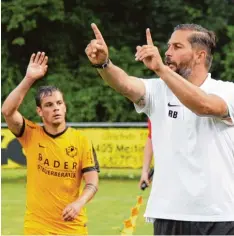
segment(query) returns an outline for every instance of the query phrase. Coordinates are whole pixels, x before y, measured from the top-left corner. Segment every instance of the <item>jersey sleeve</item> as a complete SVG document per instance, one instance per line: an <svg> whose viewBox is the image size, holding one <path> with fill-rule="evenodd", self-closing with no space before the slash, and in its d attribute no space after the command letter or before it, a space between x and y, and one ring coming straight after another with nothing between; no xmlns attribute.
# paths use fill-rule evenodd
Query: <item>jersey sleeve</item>
<svg viewBox="0 0 234 236"><path fill-rule="evenodd" d="M148 115L149 117L152 112L153 112L153 107L157 104L154 104L162 98L162 87L164 82L160 79L140 79L143 81L145 88L145 105L143 106L137 105L139 104L134 104L137 113L144 113Z"/></svg>
<svg viewBox="0 0 234 236"><path fill-rule="evenodd" d="M23 119L23 126L20 135L17 136L18 141L19 141L23 148L27 148L30 144L33 138L33 134L36 132L37 132L39 125L36 124L24 118Z"/></svg>
<svg viewBox="0 0 234 236"><path fill-rule="evenodd" d="M99 164L97 158L96 152L93 146L89 140L85 137L83 137L83 148L81 164L82 173L95 170L95 171L99 172Z"/></svg>

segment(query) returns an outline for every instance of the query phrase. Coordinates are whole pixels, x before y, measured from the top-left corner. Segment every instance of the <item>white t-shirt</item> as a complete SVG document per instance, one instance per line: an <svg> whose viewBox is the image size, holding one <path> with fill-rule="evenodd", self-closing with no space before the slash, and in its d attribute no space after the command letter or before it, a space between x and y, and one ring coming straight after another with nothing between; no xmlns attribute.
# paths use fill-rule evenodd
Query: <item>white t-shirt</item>
<svg viewBox="0 0 234 236"><path fill-rule="evenodd" d="M147 114L151 121L152 129L152 141L155 160L155 168L151 192L144 217L190 221L234 221L234 111L234 83L213 80L209 73L207 78L200 88L208 94L215 94L223 98L228 105L230 115L233 122L225 122L218 118L210 117L201 117L197 115L184 106L161 79L143 79L146 89L146 104L143 109L135 105L137 112L143 112Z"/></svg>

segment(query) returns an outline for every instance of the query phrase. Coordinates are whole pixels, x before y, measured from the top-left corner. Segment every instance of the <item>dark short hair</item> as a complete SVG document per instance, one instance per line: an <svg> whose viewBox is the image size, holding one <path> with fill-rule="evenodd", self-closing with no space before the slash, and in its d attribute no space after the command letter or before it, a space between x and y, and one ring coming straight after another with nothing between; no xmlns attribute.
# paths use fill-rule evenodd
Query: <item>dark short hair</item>
<svg viewBox="0 0 234 236"><path fill-rule="evenodd" d="M177 25L174 29L174 31L179 30L187 30L194 31L194 34L191 35L188 39L188 40L193 48L196 47L201 47L205 49L207 53L206 62L206 68L209 70L211 66L213 58L214 49L216 48L216 36L214 32L212 31L210 31L203 27L199 25L195 24L179 24L181 25Z"/></svg>
<svg viewBox="0 0 234 236"><path fill-rule="evenodd" d="M46 96L50 96L53 92L58 91L62 94L62 92L55 86L42 86L38 88L35 98L36 104L39 107L41 107L41 101L42 97Z"/></svg>

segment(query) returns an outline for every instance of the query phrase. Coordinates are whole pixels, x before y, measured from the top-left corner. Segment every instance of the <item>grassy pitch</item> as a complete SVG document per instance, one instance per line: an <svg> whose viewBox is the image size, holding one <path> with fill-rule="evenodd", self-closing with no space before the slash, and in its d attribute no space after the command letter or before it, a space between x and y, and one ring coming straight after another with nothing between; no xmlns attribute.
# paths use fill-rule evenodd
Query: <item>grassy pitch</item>
<svg viewBox="0 0 234 236"><path fill-rule="evenodd" d="M140 170L102 170L100 176L100 181L99 190L95 197L91 202L87 204L89 235L120 235L120 232L123 226L123 221L129 217L131 208L136 204L137 197L141 194L143 195L143 204L141 207L137 222L136 229L133 235L153 235L153 225L145 222L143 216L150 189L145 190L145 192L140 191L138 187L138 182ZM26 169L2 169L2 226L2 235L18 235L23 234L23 225L25 206L26 183L25 181Z"/></svg>

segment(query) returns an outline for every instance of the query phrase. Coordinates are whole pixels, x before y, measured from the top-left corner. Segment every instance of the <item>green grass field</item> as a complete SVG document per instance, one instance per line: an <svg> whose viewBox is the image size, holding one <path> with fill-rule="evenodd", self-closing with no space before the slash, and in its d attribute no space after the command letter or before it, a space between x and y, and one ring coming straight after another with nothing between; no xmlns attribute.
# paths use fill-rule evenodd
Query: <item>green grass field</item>
<svg viewBox="0 0 234 236"><path fill-rule="evenodd" d="M145 223L143 216L149 193L149 188L143 192L138 189L138 181L140 174L140 170L102 170L100 176L100 181L99 190L94 199L87 205L89 233L91 235L120 235L120 232L123 226L123 221L130 216L130 210L135 204L138 196L142 193L143 197L144 203L141 207L134 235L153 235L153 228L151 224ZM26 189L25 190L26 183L25 181L26 169L2 169L2 231L2 235L18 235L23 234L23 225L25 205Z"/></svg>

